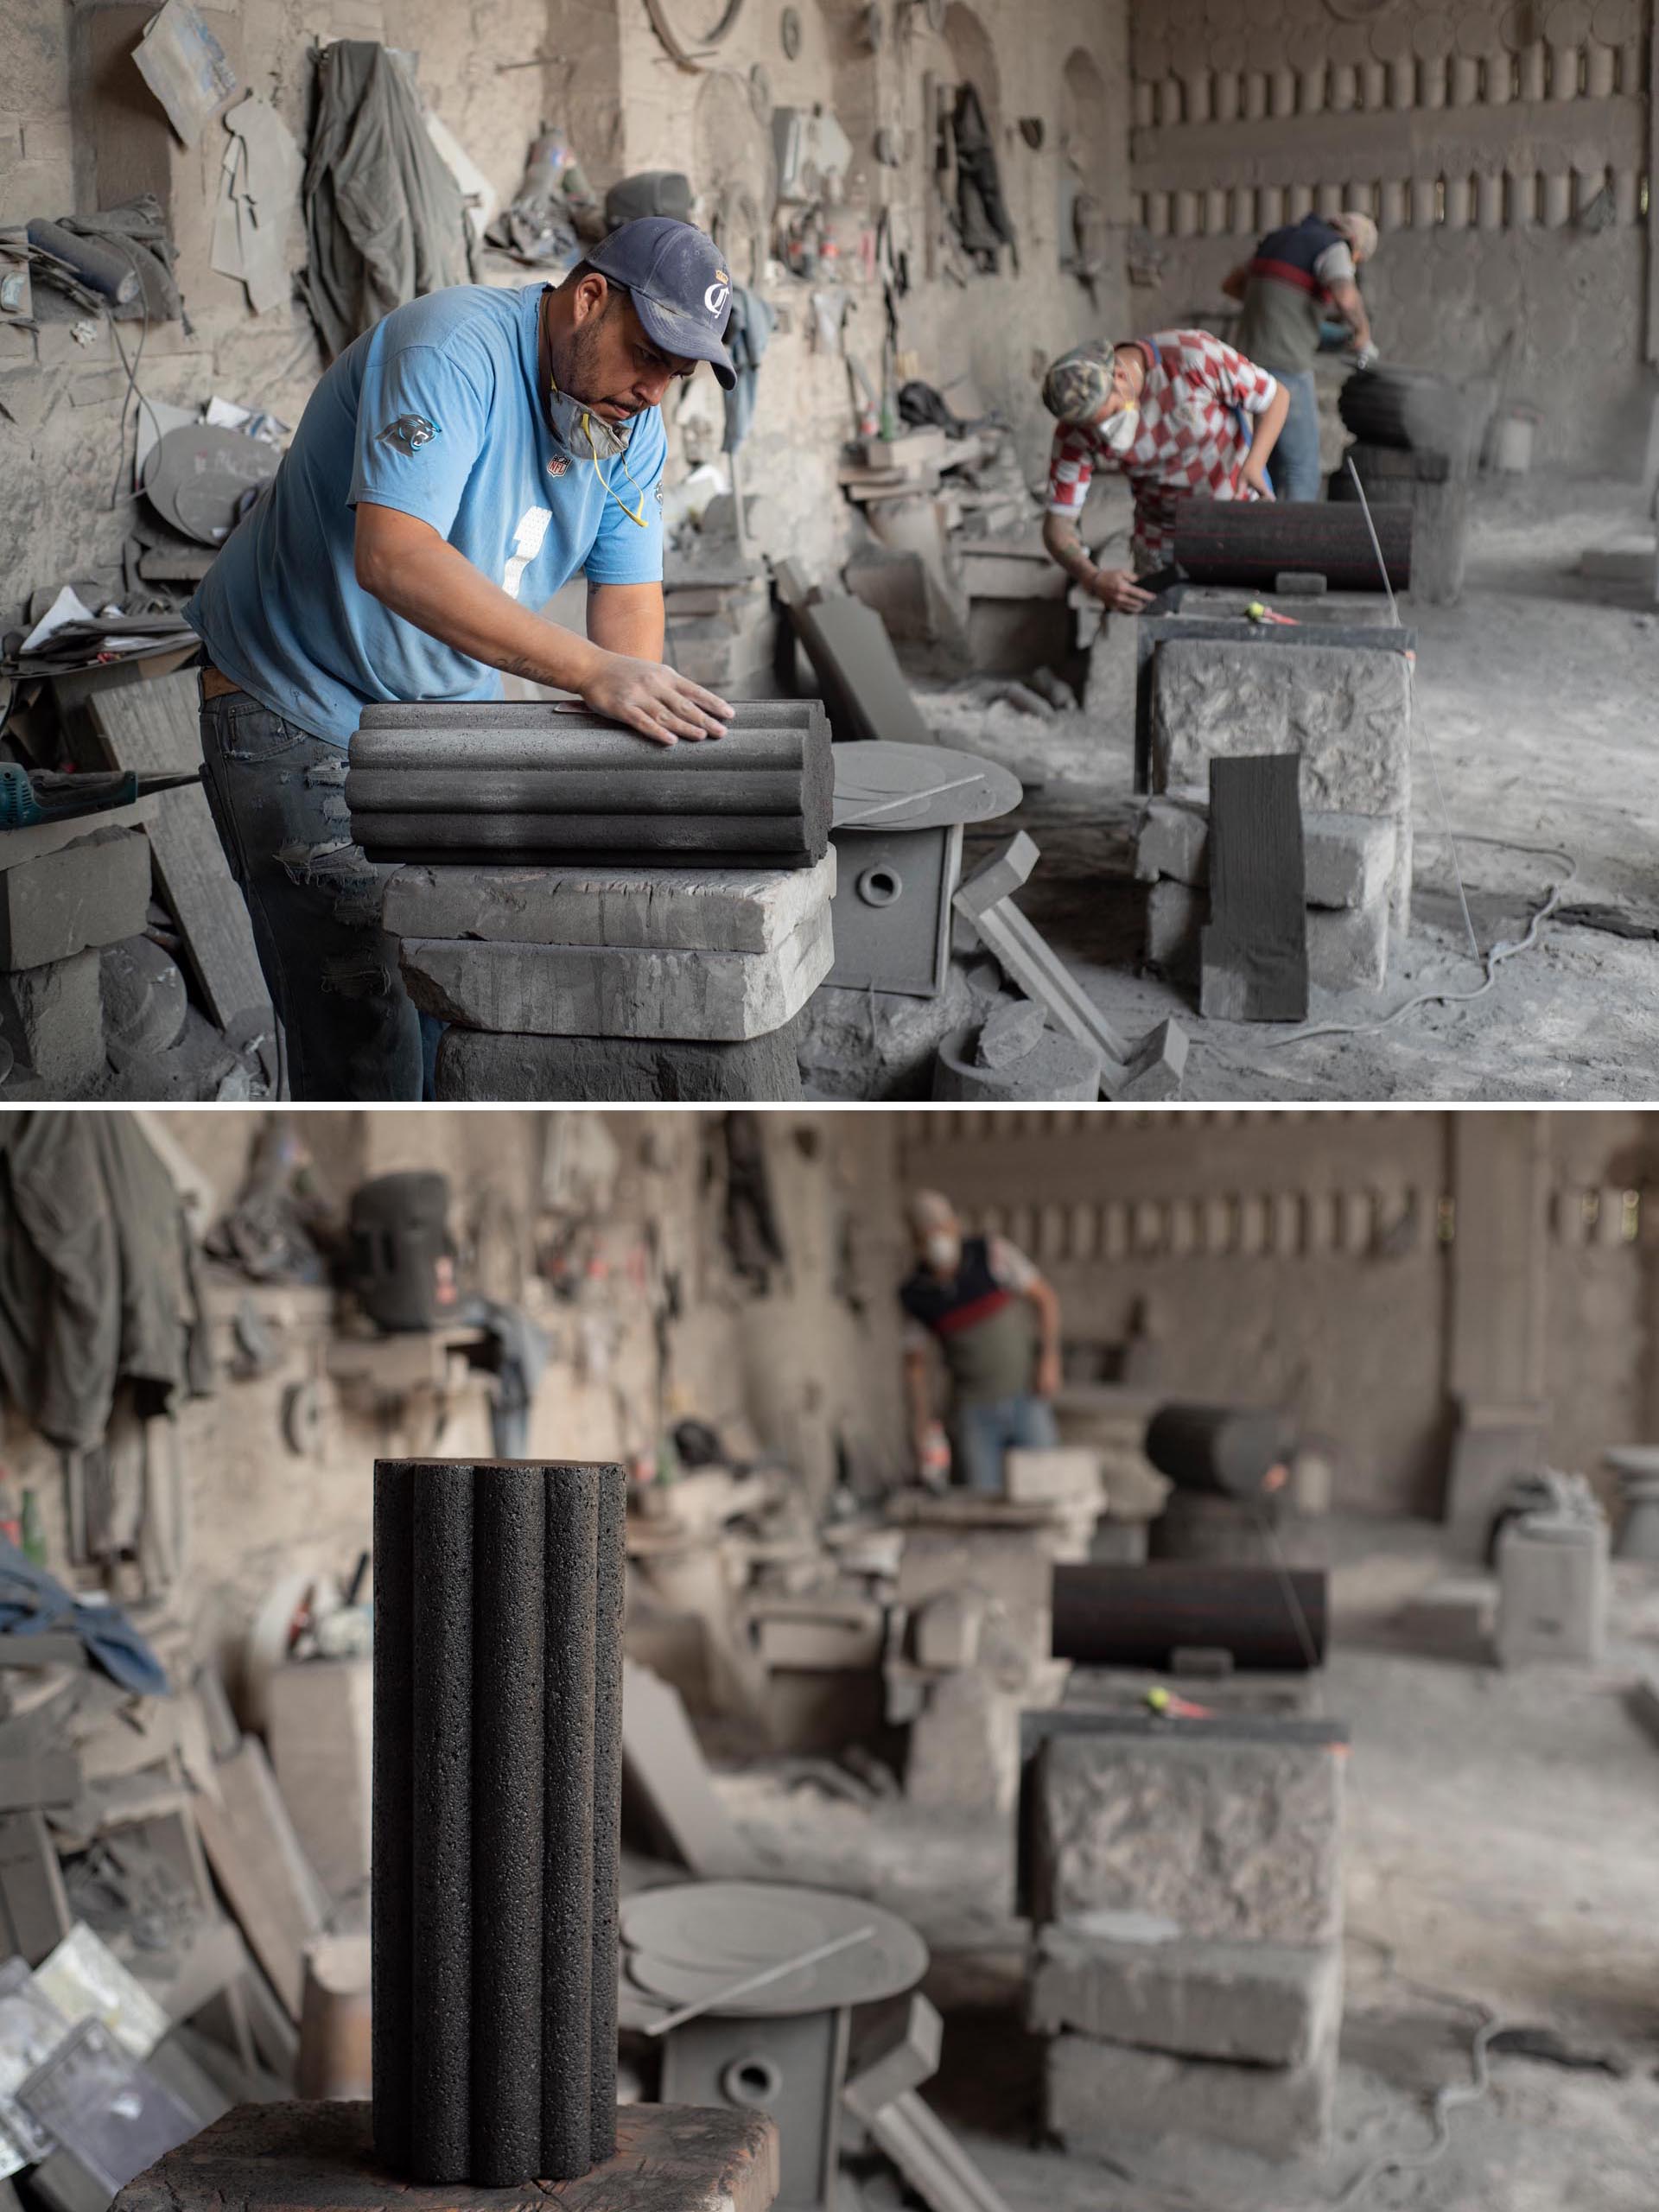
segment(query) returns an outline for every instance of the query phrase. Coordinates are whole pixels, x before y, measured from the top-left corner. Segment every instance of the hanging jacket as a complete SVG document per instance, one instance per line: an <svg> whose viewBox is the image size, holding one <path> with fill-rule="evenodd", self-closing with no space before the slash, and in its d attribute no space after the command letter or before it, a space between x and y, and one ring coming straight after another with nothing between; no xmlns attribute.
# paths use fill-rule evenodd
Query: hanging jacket
<svg viewBox="0 0 1659 2212"><path fill-rule="evenodd" d="M1017 243L1012 221L1002 191L997 156L976 90L971 83L963 83L957 90L952 124L957 181L957 227L964 250L976 257L986 272L995 270L999 245L1006 244L1011 250L1014 270L1019 270Z"/></svg>
<svg viewBox="0 0 1659 2212"><path fill-rule="evenodd" d="M318 102L302 188L310 259L299 282L330 359L395 308L421 296L473 279L474 250L462 194L426 130L416 93L404 67L385 48L372 41L339 40L324 48L319 67Z"/></svg>

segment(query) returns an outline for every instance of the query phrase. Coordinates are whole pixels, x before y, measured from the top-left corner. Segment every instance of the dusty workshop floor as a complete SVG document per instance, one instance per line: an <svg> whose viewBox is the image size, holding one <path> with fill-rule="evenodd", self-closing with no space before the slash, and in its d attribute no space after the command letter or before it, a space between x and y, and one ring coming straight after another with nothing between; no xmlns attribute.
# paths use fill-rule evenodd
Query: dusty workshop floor
<svg viewBox="0 0 1659 2212"><path fill-rule="evenodd" d="M1310 1023L1370 1024L1425 989L1471 990L1483 977L1466 946L1427 749L1432 746L1459 849L1481 949L1523 936L1531 912L1567 871L1557 860L1472 842L1473 835L1564 849L1577 868L1565 904L1614 907L1649 936L1631 939L1579 925L1546 924L1539 947L1501 965L1495 986L1475 1003L1416 1008L1383 1033L1291 1041L1288 1029L1201 1021L1185 993L1137 974L1142 893L1131 880L1131 734L1103 742L1076 715L1039 721L964 695L936 694L924 702L942 737L1001 759L1034 784L1016 823L1031 830L1044 855L1022 905L1077 971L1109 1020L1133 1033L1173 1014L1185 1018L1192 1042L1185 1096L1192 1100L1641 1100L1654 1096L1659 1052L1659 620L1630 592L1575 574L1585 548L1653 543L1632 486L1535 477L1479 490L1465 594L1459 607L1411 609L1419 636L1417 736L1414 757L1417 879L1412 935L1382 995L1315 994Z"/></svg>
<svg viewBox="0 0 1659 2212"><path fill-rule="evenodd" d="M1019 2021L1021 1925L1009 1918L1013 1843L994 1823L923 1821L895 1807L871 1815L755 1776L721 1777L722 1795L780 1872L856 1888L912 1916L935 1948L930 1989L947 2014L944 2069L929 2095L957 2126L1014 2212L1318 2212L1338 2205L1408 2212L1654 2212L1659 2196L1659 1750L1626 1711L1623 1694L1638 1664L1659 1665L1659 1569L1619 1568L1614 1647L1605 1669L1501 1674L1476 1658L1426 1656L1408 1645L1400 1608L1440 1573L1436 1531L1397 1524L1335 1525L1334 1642L1321 1703L1351 1728L1345 1847L1347 1998L1336 2148L1322 2169L1290 2171L1169 2144L1155 2163L1125 2158L1121 2172L1033 2145L1040 2055ZM1430 2145L1429 2101L1438 2088L1470 2081L1469 2048L1484 2005L1507 2024L1553 2026L1577 2054L1607 2057L1618 2074L1494 2055L1488 2094L1449 2115L1449 2148L1433 2166L1363 2179L1374 2158Z"/></svg>

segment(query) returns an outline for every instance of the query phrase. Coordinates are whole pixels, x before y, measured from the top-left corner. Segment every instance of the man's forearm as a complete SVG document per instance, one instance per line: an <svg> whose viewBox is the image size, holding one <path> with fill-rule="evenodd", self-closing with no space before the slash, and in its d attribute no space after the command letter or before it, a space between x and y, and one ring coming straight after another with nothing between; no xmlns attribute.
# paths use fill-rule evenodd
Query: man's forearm
<svg viewBox="0 0 1659 2212"><path fill-rule="evenodd" d="M456 548L432 534L430 540L390 549L367 559L359 552L356 581L398 616L461 652L494 668L555 688L579 691L590 681L606 649L543 620L522 606L484 575Z"/></svg>
<svg viewBox="0 0 1659 2212"><path fill-rule="evenodd" d="M920 1442L933 1418L928 1367L925 1359L911 1353L905 1359L905 1382L911 1433L913 1440Z"/></svg>
<svg viewBox="0 0 1659 2212"><path fill-rule="evenodd" d="M1290 394L1281 378L1277 383L1274 397L1268 407L1259 417L1252 442L1250 460L1264 467L1276 446L1288 413Z"/></svg>
<svg viewBox="0 0 1659 2212"><path fill-rule="evenodd" d="M1028 1295L1038 1319L1039 1356L1046 1360L1058 1360L1060 1350L1061 1334L1060 1305L1057 1293L1046 1281L1039 1280L1033 1285Z"/></svg>
<svg viewBox="0 0 1659 2212"><path fill-rule="evenodd" d="M1099 571L1076 525L1050 514L1044 522L1043 543L1049 555L1073 581L1087 588L1092 585Z"/></svg>
<svg viewBox="0 0 1659 2212"><path fill-rule="evenodd" d="M601 585L589 582L587 597L587 626L589 640L605 651L641 659L662 661L665 640L665 613L661 586Z"/></svg>
<svg viewBox="0 0 1659 2212"><path fill-rule="evenodd" d="M1371 344L1371 330L1363 296L1357 284L1348 283L1337 287L1332 294L1333 302L1351 329L1357 350Z"/></svg>

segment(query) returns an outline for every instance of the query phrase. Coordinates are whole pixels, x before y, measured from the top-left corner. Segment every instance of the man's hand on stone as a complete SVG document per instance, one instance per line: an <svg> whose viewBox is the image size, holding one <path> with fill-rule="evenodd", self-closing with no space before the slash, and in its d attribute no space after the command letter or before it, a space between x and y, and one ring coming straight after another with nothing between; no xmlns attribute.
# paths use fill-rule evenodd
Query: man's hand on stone
<svg viewBox="0 0 1659 2212"><path fill-rule="evenodd" d="M1272 502L1275 497L1264 464L1254 466L1247 463L1242 472L1243 480L1255 493L1257 499Z"/></svg>
<svg viewBox="0 0 1659 2212"><path fill-rule="evenodd" d="M1138 586L1131 571L1120 569L1098 569L1090 587L1095 596L1111 610L1127 613L1138 613L1152 604L1154 595Z"/></svg>
<svg viewBox="0 0 1659 2212"><path fill-rule="evenodd" d="M734 711L731 706L709 691L660 663L608 653L580 694L592 711L623 722L650 741L666 746L683 741L697 741L723 735Z"/></svg>

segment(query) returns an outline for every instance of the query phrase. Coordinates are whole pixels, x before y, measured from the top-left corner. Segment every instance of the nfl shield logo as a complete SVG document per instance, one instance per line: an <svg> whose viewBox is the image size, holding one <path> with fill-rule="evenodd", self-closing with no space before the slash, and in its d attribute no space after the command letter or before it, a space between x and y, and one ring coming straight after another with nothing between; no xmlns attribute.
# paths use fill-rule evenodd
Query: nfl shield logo
<svg viewBox="0 0 1659 2212"><path fill-rule="evenodd" d="M568 470L569 464L568 458L562 456L555 456L547 461L547 473L551 477L562 477Z"/></svg>

